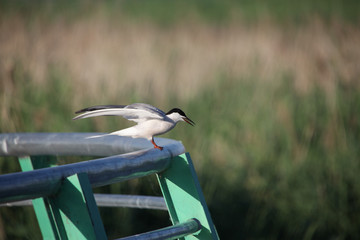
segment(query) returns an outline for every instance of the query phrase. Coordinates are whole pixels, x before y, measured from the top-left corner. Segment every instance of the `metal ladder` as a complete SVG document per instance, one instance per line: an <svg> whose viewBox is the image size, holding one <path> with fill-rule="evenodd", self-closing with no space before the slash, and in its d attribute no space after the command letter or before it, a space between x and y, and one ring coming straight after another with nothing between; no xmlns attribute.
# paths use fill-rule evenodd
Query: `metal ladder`
<svg viewBox="0 0 360 240"><path fill-rule="evenodd" d="M18 156L23 172L0 175L0 204L31 199L37 218L44 239L107 239L92 189L94 187L106 185L152 174L156 174L173 226L127 237L120 239L219 239L208 209L191 159L181 143L170 139L158 139L159 144L164 145L164 150L160 151L156 149L140 150L149 143L140 139L133 139L117 137L111 137L87 139L92 133L22 133L17 134L0 134L0 156ZM46 156L52 155L111 156L93 160L58 166Z"/></svg>

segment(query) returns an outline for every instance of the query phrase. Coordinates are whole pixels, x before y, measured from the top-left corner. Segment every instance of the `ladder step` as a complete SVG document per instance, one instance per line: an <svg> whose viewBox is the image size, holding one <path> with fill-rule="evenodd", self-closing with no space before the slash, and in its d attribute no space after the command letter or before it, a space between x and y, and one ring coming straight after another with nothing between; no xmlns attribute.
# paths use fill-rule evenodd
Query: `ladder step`
<svg viewBox="0 0 360 240"><path fill-rule="evenodd" d="M131 208L148 209L163 210L167 211L168 210L166 206L165 201L163 197L149 196L134 195L112 194L94 194L95 200L98 207L126 207ZM32 206L32 200L23 200L25 201L20 201L0 204L0 207L5 207L28 206Z"/></svg>
<svg viewBox="0 0 360 240"><path fill-rule="evenodd" d="M193 218L183 223L175 224L175 225L164 228L157 230L152 231L127 237L118 239L116 240L147 240L168 239L178 239L196 232L200 230L202 226L201 225L201 224L197 219Z"/></svg>
<svg viewBox="0 0 360 240"><path fill-rule="evenodd" d="M167 211L167 209L164 198L162 197L149 196L133 195L111 194L95 194L94 193L96 202L99 207L127 207L131 208L150 209L164 210Z"/></svg>

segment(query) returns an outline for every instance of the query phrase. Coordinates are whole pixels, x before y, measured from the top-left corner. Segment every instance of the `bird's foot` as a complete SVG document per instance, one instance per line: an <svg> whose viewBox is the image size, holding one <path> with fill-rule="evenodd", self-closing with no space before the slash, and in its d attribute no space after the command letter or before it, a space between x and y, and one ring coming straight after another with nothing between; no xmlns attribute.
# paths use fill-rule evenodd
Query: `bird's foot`
<svg viewBox="0 0 360 240"><path fill-rule="evenodd" d="M154 146L154 148L156 148L162 151L163 149L163 147L159 146L155 143L153 137L151 141Z"/></svg>
<svg viewBox="0 0 360 240"><path fill-rule="evenodd" d="M158 147L157 145L153 147L156 148L162 151L163 149L163 147L159 146Z"/></svg>

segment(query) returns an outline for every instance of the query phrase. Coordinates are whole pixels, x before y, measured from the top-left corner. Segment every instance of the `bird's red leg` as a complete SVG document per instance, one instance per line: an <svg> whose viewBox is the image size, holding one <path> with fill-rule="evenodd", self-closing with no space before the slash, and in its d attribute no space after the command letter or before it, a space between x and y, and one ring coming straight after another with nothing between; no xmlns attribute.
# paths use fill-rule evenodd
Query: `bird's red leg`
<svg viewBox="0 0 360 240"><path fill-rule="evenodd" d="M163 147L159 146L155 143L153 138L152 137L151 141L154 146L154 148L156 148L162 150L163 150Z"/></svg>

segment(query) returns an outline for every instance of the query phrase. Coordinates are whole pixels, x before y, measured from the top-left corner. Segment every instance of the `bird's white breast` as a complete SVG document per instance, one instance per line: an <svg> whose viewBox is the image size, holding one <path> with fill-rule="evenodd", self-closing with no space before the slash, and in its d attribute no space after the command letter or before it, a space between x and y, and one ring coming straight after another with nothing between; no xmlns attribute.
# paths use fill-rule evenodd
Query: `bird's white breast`
<svg viewBox="0 0 360 240"><path fill-rule="evenodd" d="M153 120L149 120L135 126L139 131L139 135L144 135L139 137L141 137L151 139L152 136L160 135L165 133L171 130L175 125L175 123L170 120L171 121L166 121L158 119L151 119Z"/></svg>

